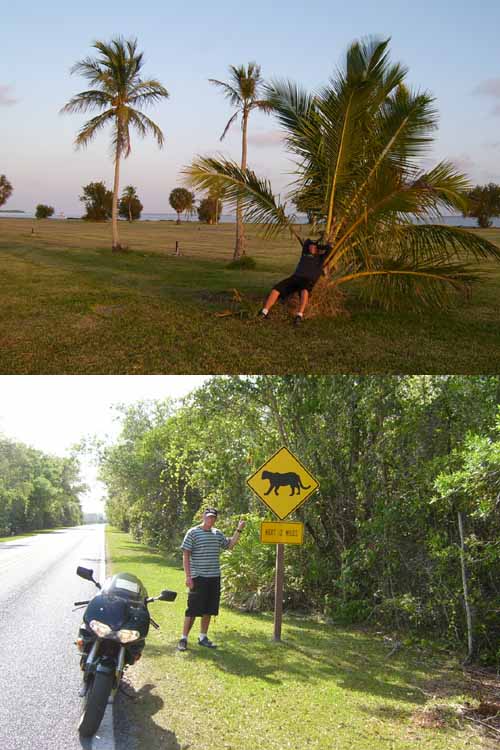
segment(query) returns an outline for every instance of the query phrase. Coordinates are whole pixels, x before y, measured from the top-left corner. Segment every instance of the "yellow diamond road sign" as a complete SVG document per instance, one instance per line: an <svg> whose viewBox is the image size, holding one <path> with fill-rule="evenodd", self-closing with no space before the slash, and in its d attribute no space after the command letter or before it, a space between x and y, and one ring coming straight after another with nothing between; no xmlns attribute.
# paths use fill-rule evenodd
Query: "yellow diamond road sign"
<svg viewBox="0 0 500 750"><path fill-rule="evenodd" d="M287 448L283 447L279 450L252 475L247 480L247 484L258 497L282 520L304 503L319 486L318 482L305 468L299 460Z"/></svg>

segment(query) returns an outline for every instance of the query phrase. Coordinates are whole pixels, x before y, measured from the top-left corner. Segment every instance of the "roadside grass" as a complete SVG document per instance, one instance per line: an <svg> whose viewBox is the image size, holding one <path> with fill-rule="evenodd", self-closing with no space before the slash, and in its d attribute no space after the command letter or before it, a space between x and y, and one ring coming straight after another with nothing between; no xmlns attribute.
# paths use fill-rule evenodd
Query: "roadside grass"
<svg viewBox="0 0 500 750"><path fill-rule="evenodd" d="M110 226L76 221L0 219L0 372L12 374L97 373L108 374L215 373L447 373L482 374L499 371L500 355L500 267L490 267L491 274L473 292L471 301L460 300L451 310L391 313L366 306L353 286L349 292L346 316L309 319L297 330L282 305L277 305L270 320L263 322L251 317L220 317L216 314L232 309L235 288L253 314L277 279L292 272L299 250L287 237L264 243L255 226L248 226L248 254L258 262L255 270L230 269L234 228L230 223L212 227L191 222L178 225L168 222L121 223L121 239L131 249L122 255L110 253ZM500 246L500 229L482 230L482 234ZM180 241L181 257L174 257L175 241Z"/></svg>
<svg viewBox="0 0 500 750"><path fill-rule="evenodd" d="M459 716L458 707L469 699L459 666L446 655L426 655L408 648L390 658L380 634L337 627L284 614L283 643L272 643L273 623L271 614L252 615L240 613L223 607L209 634L220 646L214 653L196 646L196 621L187 653L176 652L186 605L184 578L180 563L132 540L129 535L108 528L107 535L109 570L133 572L144 582L151 596L168 587L179 592L175 603L156 603L149 606L162 630L150 632L143 657L127 674L129 697L120 696L117 707L117 732L135 748L154 750L218 750L228 748L243 750L282 750L286 748L318 748L322 750L367 750L387 747L393 750L409 750L419 743L431 750L493 747Z"/></svg>

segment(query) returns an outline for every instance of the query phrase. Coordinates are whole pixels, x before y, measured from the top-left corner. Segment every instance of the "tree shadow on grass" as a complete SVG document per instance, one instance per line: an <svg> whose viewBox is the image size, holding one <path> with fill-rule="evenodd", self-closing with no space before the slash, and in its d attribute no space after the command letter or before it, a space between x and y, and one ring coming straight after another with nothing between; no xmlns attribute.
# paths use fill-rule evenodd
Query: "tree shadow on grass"
<svg viewBox="0 0 500 750"><path fill-rule="evenodd" d="M156 691L156 686L149 684L143 685L139 690L135 690L130 682L125 681L123 686L126 694L119 691L115 700L114 709L114 725L116 746L129 748L135 750L182 750L174 732L164 728L154 721L154 716L163 709L164 702Z"/></svg>
<svg viewBox="0 0 500 750"><path fill-rule="evenodd" d="M219 649L212 651L200 648L195 644L195 637L191 637L189 650L184 654L177 654L174 643L147 644L149 655L170 655L195 661L204 660L211 661L216 669L243 679L247 678L260 680L270 685L279 686L289 683L320 684L330 683L334 686L359 694L377 696L385 700L408 704L413 707L425 705L426 697L424 689L429 678L427 670L417 670L412 663L414 659L410 654L387 660L387 648L372 635L359 632L352 633L338 630L331 626L307 622L286 626L283 642L278 643L272 642L272 618L266 617L269 621L269 636L259 633L247 634L235 628L221 631ZM259 620L260 630L262 625L262 617L252 616Z"/></svg>

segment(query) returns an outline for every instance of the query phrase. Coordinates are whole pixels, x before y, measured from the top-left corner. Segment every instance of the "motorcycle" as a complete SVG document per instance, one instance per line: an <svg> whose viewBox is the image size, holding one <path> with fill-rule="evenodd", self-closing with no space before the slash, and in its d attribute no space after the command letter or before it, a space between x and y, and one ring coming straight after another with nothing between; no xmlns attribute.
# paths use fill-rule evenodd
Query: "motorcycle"
<svg viewBox="0 0 500 750"><path fill-rule="evenodd" d="M81 736L90 737L96 732L103 718L109 699L113 699L119 687L124 670L138 661L142 654L150 624L156 628L160 628L150 615L147 606L151 601L174 601L177 595L175 591L163 590L157 597L148 597L147 592L139 578L129 573L118 573L106 579L103 586L94 580L92 569L77 567L77 575L94 583L99 591L91 600L75 602L75 607L87 605L76 642L80 655L80 667L84 674L80 695L83 701L83 708L78 727Z"/></svg>

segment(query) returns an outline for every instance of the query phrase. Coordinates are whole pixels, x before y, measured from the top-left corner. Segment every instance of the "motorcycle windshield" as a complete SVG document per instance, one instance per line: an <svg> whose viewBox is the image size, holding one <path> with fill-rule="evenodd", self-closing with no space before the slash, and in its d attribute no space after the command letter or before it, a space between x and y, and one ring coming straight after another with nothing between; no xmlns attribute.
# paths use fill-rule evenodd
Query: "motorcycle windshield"
<svg viewBox="0 0 500 750"><path fill-rule="evenodd" d="M84 621L88 624L92 619L107 624L113 631L120 630L128 620L129 612L128 602L122 598L116 596L99 594L91 600L86 610L84 617Z"/></svg>

